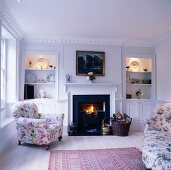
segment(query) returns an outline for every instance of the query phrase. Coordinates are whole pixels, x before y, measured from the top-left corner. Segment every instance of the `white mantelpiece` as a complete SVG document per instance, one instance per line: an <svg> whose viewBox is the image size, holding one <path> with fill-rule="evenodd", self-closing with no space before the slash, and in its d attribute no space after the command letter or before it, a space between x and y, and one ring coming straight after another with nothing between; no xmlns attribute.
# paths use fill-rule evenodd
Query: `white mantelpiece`
<svg viewBox="0 0 171 170"><path fill-rule="evenodd" d="M66 91L68 95L68 124L72 124L71 123L73 120L73 96L76 95L110 95L110 115L111 117L114 112L115 114L115 94L117 90L117 85L112 83L94 83L90 84L82 83L67 83L65 84L64 84L66 88Z"/></svg>

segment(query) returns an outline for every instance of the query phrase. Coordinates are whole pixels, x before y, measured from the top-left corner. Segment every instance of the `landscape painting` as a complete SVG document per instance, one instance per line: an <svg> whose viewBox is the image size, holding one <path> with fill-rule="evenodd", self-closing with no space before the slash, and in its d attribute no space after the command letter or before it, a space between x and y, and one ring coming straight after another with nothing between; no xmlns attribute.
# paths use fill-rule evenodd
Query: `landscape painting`
<svg viewBox="0 0 171 170"><path fill-rule="evenodd" d="M76 51L76 75L87 75L88 72L92 72L97 76L104 76L105 72L105 52L91 51Z"/></svg>

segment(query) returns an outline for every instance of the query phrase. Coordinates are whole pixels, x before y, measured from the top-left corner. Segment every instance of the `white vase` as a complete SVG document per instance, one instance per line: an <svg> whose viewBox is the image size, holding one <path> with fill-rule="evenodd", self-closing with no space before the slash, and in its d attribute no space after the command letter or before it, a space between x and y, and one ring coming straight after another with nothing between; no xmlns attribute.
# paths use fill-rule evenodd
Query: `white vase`
<svg viewBox="0 0 171 170"><path fill-rule="evenodd" d="M95 82L93 80L89 80L89 84L91 84Z"/></svg>
<svg viewBox="0 0 171 170"><path fill-rule="evenodd" d="M44 89L40 89L38 93L38 98L46 98L46 91Z"/></svg>

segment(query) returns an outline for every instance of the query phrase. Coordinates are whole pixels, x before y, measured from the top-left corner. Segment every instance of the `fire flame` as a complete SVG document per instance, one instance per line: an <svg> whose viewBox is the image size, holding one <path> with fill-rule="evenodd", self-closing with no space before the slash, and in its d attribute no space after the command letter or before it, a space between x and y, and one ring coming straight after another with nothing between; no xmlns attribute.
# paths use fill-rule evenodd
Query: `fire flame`
<svg viewBox="0 0 171 170"><path fill-rule="evenodd" d="M88 108L87 108L86 112L87 114L91 114L91 113L95 112L95 109L93 105L92 105Z"/></svg>

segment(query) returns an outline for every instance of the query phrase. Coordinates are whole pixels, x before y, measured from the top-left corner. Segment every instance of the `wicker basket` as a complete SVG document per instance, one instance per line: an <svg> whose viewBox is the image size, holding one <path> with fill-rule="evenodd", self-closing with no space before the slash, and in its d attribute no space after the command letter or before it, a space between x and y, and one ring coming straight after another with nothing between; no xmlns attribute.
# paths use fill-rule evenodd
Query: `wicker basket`
<svg viewBox="0 0 171 170"><path fill-rule="evenodd" d="M124 120L126 121L120 120L116 120L112 122L112 126L113 134L119 136L128 136L129 131L132 119L130 117L125 114L124 117L125 115Z"/></svg>

